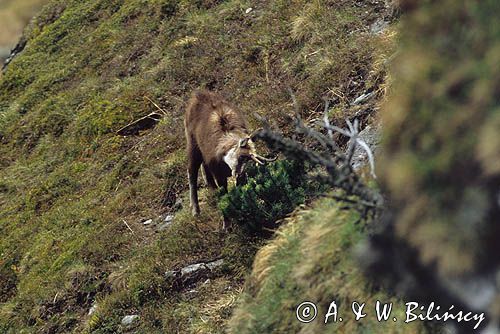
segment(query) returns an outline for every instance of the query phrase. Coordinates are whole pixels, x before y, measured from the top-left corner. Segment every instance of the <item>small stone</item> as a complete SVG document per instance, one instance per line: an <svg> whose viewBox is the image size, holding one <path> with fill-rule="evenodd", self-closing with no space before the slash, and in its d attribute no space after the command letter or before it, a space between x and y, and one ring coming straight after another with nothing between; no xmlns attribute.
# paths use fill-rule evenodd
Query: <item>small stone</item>
<svg viewBox="0 0 500 334"><path fill-rule="evenodd" d="M143 225L145 225L146 226L152 224L153 222L153 220L151 219L149 219L145 221L144 220Z"/></svg>
<svg viewBox="0 0 500 334"><path fill-rule="evenodd" d="M123 326L127 326L131 325L131 324L139 319L139 315L128 315L124 317L123 317L121 321L121 323Z"/></svg>
<svg viewBox="0 0 500 334"><path fill-rule="evenodd" d="M163 219L163 223L159 226L158 225L158 230L161 231L162 231L166 229L173 223L174 215L168 215Z"/></svg>
<svg viewBox="0 0 500 334"><path fill-rule="evenodd" d="M223 265L224 264L224 260L222 259L220 259L215 261L207 263L206 266L211 270L212 270Z"/></svg>
<svg viewBox="0 0 500 334"><path fill-rule="evenodd" d="M246 9L245 14L249 14L253 9L254 8L250 7Z"/></svg>
<svg viewBox="0 0 500 334"><path fill-rule="evenodd" d="M383 20L379 20L375 22L370 26L370 32L373 34L379 34L383 32L389 25L389 23Z"/></svg>
<svg viewBox="0 0 500 334"><path fill-rule="evenodd" d="M88 314L88 315L92 315L97 309L98 305L96 304L95 304L89 309Z"/></svg>
<svg viewBox="0 0 500 334"><path fill-rule="evenodd" d="M206 264L204 263L197 263L199 264L195 264L187 266L181 269L181 275L184 276L200 270L206 268Z"/></svg>
<svg viewBox="0 0 500 334"><path fill-rule="evenodd" d="M203 269L207 269L212 270L223 265L224 261L225 260L221 259L212 262L206 263L201 263L190 265L181 269L181 276L183 276L188 275Z"/></svg>
<svg viewBox="0 0 500 334"><path fill-rule="evenodd" d="M378 148L379 144L381 140L381 124L373 124L366 127L359 134L359 138L365 142L372 152L374 155ZM353 156L351 161L351 165L355 171L359 170L367 164L368 160L368 156L366 152L358 145L357 145L354 151Z"/></svg>

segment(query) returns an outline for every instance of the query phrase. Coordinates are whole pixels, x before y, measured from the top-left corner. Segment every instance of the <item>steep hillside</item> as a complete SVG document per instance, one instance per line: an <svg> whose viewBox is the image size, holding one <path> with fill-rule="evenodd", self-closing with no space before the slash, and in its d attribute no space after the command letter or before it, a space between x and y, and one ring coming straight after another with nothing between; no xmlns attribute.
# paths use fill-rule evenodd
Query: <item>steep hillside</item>
<svg viewBox="0 0 500 334"><path fill-rule="evenodd" d="M26 48L7 68L0 82L0 331L8 333L44 333L79 332L111 333L133 331L140 333L223 333L258 249L265 241L236 231L228 235L219 232L220 213L216 209L214 197L202 190L202 217L194 220L187 210L184 145L182 118L184 104L192 90L203 86L220 92L247 112L252 125L258 126L253 113L264 115L287 132L293 110L287 88L293 89L304 110L303 118L312 122L322 115L324 97L335 101L330 114L338 125L347 116L359 113L365 125L373 116L384 93L385 61L392 52L392 30L383 30L391 12L381 1L329 0L306 1L186 0L63 0L50 2L25 30ZM195 263L222 259L225 264L193 281L171 280L164 274ZM158 109L165 115L156 126L126 137L115 134L119 128ZM361 106L351 103L367 90L375 92L375 99ZM359 231L348 225L345 230L355 229L342 246L347 249ZM125 315L140 315L131 326L120 323ZM368 286L358 290L359 297L373 298ZM166 215L175 215L172 226L162 225ZM230 328L240 328L236 319ZM326 264L327 274L335 270ZM349 259L341 266L351 266Z"/></svg>

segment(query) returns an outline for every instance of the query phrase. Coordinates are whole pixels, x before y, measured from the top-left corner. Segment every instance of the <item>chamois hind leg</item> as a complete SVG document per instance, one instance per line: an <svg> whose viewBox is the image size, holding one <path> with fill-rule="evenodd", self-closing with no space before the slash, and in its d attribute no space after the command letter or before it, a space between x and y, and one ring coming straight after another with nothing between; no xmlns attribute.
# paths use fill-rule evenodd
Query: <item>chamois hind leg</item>
<svg viewBox="0 0 500 334"><path fill-rule="evenodd" d="M197 184L198 178L198 172L202 162L201 153L198 149L192 148L188 144L188 174L190 193L190 205L192 212L193 216L199 215L200 211L198 199L198 194L197 190L198 186Z"/></svg>
<svg viewBox="0 0 500 334"><path fill-rule="evenodd" d="M214 189L216 189L216 185L213 174L211 172L208 167L205 163L202 163L206 183L208 187L209 188L213 190Z"/></svg>

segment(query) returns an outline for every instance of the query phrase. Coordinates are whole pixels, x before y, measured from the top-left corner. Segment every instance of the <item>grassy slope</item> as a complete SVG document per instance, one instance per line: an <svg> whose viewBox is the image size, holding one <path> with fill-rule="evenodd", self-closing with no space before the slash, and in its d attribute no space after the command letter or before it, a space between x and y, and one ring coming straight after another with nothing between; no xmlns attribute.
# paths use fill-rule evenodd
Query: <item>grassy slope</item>
<svg viewBox="0 0 500 334"><path fill-rule="evenodd" d="M380 5L358 4L354 1L266 1L100 0L87 1L65 0L51 2L25 32L29 41L26 49L10 66L0 82L0 188L0 332L61 332L91 330L102 333L122 331L119 321L124 314L141 314L141 332L217 332L222 330L260 242L239 235L223 236L216 231L220 216L207 203L211 199L203 194L205 215L197 221L192 220L183 208L177 215L173 229L156 234L143 227L140 221L171 210L176 199L185 196L182 114L183 104L192 89L202 86L221 91L245 110L264 114L280 125L286 125L291 110L286 88L292 86L303 104L306 118L315 118L323 96L340 96L335 111L342 111L348 101L379 81L384 67L376 66L379 38L365 32L379 14ZM178 292L164 281L163 272L191 263L224 256L228 262L207 285L196 285L197 293ZM123 138L115 135L114 131L131 121L154 110L145 95L156 101L168 114L157 127L138 136ZM90 318L85 314L95 299L99 303L98 311Z"/></svg>
<svg viewBox="0 0 500 334"><path fill-rule="evenodd" d="M345 203L339 203L329 198L318 202L311 209L297 212L279 232L277 238L258 251L252 273L247 282L245 291L230 323L231 332L240 333L347 333L417 333L424 332L424 328L418 323L403 325L405 304L383 291L374 289L358 267L355 255L355 248L365 236L365 230L370 222L360 218L360 214ZM295 309L303 301L312 301L317 305L318 311L317 317L312 323L302 324L296 320ZM389 321L378 323L374 310L377 299L384 303L393 303L393 312ZM355 321L351 308L352 301L365 302L367 317L359 321ZM338 306L339 317L343 318L342 322L333 323L333 316L329 318L329 323L325 326L324 319L330 304L334 299ZM392 317L396 317L400 322L393 322Z"/></svg>

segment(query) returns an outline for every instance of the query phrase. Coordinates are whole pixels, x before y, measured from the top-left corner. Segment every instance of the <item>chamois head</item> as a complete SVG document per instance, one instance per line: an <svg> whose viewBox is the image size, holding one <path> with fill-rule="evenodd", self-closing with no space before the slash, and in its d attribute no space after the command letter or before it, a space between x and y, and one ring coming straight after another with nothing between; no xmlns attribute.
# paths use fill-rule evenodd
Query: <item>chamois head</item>
<svg viewBox="0 0 500 334"><path fill-rule="evenodd" d="M224 160L230 168L232 172L232 176L238 180L242 173L244 165L248 162L252 160L258 164L262 165L266 162L270 162L276 160L276 158L270 159L263 157L256 153L255 146L251 135L242 137L238 140L236 145L231 148L224 157Z"/></svg>

